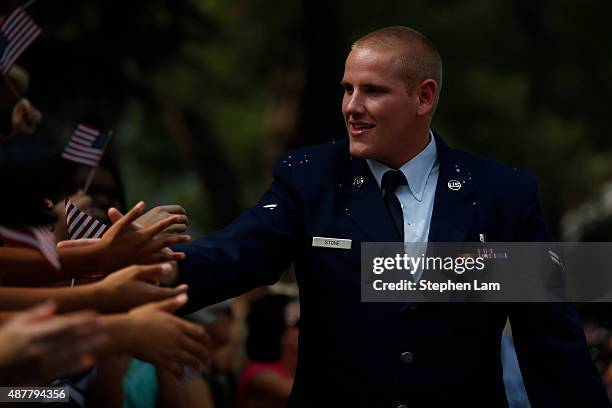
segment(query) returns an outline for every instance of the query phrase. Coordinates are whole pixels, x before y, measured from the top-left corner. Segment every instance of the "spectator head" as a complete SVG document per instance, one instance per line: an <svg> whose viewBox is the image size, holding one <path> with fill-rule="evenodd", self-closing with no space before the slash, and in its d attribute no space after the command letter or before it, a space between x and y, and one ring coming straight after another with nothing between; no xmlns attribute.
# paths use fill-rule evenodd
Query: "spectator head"
<svg viewBox="0 0 612 408"><path fill-rule="evenodd" d="M0 182L5 193L0 201L0 224L15 225L42 225L54 223L56 217L45 202L45 199L56 197L64 188L59 156L53 153L49 147L41 143L30 140L14 139L0 142Z"/></svg>
<svg viewBox="0 0 612 408"><path fill-rule="evenodd" d="M251 360L270 362L278 361L285 347L297 347L297 328L299 324L299 307L296 300L286 295L280 294L266 296L252 303L249 315L247 320L249 332L246 346L248 355Z"/></svg>
<svg viewBox="0 0 612 408"><path fill-rule="evenodd" d="M90 215L103 222L110 224L108 217L108 208L115 207L124 213L127 206L123 181L118 167L112 156L107 151L102 158L96 171L93 180L88 189L87 194L93 199L88 211ZM68 165L72 170L72 190L75 191L84 187L91 171L91 167L79 165L69 162Z"/></svg>

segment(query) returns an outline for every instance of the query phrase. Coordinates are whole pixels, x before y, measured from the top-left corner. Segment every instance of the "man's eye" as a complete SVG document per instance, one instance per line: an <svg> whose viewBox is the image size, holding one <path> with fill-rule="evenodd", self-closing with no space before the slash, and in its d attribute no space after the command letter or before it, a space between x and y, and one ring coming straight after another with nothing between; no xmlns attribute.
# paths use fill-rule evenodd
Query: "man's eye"
<svg viewBox="0 0 612 408"><path fill-rule="evenodd" d="M382 93L382 89L375 87L369 87L365 89L368 94L373 94L375 95L380 94Z"/></svg>

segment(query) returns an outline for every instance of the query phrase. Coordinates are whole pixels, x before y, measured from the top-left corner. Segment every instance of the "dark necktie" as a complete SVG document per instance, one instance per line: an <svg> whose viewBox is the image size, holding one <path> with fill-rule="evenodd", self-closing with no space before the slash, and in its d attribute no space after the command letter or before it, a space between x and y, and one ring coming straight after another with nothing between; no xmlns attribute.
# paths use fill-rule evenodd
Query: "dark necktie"
<svg viewBox="0 0 612 408"><path fill-rule="evenodd" d="M381 185L384 192L384 200L403 242L404 238L404 229L402 208L400 202L395 193L396 188L400 185L408 185L407 181L403 173L398 170L389 170L383 174Z"/></svg>

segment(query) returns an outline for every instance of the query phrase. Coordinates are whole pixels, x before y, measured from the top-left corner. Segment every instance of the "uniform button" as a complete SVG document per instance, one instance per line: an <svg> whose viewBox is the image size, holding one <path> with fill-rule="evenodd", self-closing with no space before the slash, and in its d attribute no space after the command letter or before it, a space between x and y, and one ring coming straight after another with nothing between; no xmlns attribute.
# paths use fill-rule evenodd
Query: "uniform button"
<svg viewBox="0 0 612 408"><path fill-rule="evenodd" d="M405 364L410 364L413 362L414 358L414 357L413 353L409 352L403 352L400 357L401 361Z"/></svg>

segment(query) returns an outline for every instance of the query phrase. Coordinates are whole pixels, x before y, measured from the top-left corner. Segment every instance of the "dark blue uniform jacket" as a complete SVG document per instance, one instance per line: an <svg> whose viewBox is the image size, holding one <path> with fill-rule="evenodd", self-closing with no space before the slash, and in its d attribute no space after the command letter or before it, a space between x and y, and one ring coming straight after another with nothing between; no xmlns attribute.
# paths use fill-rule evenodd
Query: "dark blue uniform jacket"
<svg viewBox="0 0 612 408"><path fill-rule="evenodd" d="M298 367L289 407L394 407L401 404L411 407L506 407L500 359L500 336L508 316L512 325L514 340L532 407L609 407L599 376L588 353L582 326L572 305L559 303L417 303L362 303L360 297L360 242L401 240L366 161L349 157L348 139L293 151L281 157L275 167L273 183L258 203L224 229L176 249L185 251L188 257L180 265L181 280L190 284L190 306L192 310L277 281L281 273L294 261L301 306ZM513 168L450 148L436 135L440 169L429 236L429 242L478 241L481 233L491 242L550 240L539 206L538 191L535 179ZM352 239L352 249L332 249L311 246L313 236ZM447 187L450 180L463 182L456 192ZM354 181L363 176L363 184Z"/></svg>

